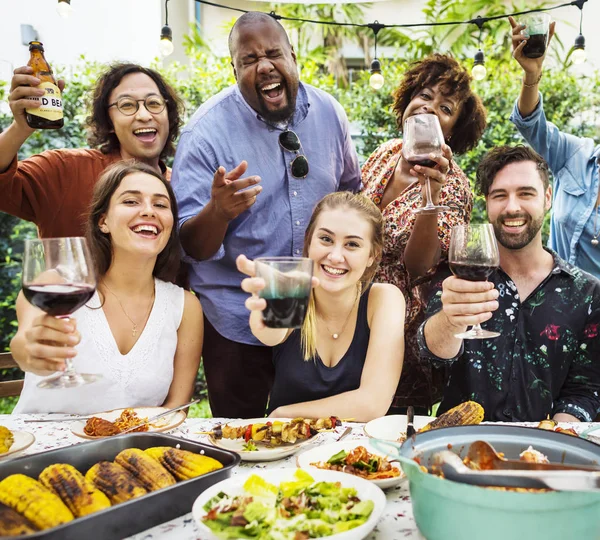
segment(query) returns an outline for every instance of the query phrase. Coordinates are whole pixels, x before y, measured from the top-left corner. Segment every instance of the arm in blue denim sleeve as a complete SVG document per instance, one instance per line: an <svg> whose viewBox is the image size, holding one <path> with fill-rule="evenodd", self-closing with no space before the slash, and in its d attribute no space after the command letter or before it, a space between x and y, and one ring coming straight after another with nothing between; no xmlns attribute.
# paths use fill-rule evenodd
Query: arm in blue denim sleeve
<svg viewBox="0 0 600 540"><path fill-rule="evenodd" d="M357 192L362 188L361 177L361 171L359 165L358 158L354 144L351 138L349 122L345 112L339 103L335 102L336 109L342 129L343 145L343 152L342 161L343 169L339 184L339 191L348 191Z"/></svg>
<svg viewBox="0 0 600 540"><path fill-rule="evenodd" d="M588 317L577 347L577 351L569 370L566 380L553 407L553 414L562 413L570 414L585 422L592 422L600 410L600 285L596 285L591 304L580 307L581 310L584 306L591 313Z"/></svg>
<svg viewBox="0 0 600 540"><path fill-rule="evenodd" d="M538 105L528 117L522 117L518 107L518 99L515 103L510 119L515 125L521 134L531 146L538 153L547 161L554 175L564 167L568 159L584 144L581 138L562 132L552 123L547 121L543 107L543 98L540 93Z"/></svg>

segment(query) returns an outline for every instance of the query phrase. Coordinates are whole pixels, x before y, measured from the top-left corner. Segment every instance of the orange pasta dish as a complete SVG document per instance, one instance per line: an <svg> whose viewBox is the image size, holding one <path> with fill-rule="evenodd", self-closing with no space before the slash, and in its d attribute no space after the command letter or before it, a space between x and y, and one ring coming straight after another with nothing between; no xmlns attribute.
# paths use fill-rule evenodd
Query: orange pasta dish
<svg viewBox="0 0 600 540"><path fill-rule="evenodd" d="M311 463L310 465L323 469L345 472L370 480L378 480L396 477L400 476L401 472L399 468L392 466L390 462L384 457L369 453L365 447L358 446L349 452L343 450L330 457L327 462L319 462Z"/></svg>
<svg viewBox="0 0 600 540"><path fill-rule="evenodd" d="M102 437L116 435L126 430L135 426L140 425L134 432L148 431L149 425L144 423L148 418L140 418L133 409L128 408L124 410L118 418L113 421L111 421L97 417L93 417L88 420L84 428L84 432L89 436L97 436Z"/></svg>

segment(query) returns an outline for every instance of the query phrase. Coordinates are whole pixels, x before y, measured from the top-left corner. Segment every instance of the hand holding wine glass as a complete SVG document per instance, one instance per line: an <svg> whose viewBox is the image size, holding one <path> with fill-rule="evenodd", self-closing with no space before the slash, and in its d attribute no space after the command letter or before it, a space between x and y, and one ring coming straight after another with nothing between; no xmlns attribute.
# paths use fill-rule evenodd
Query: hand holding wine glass
<svg viewBox="0 0 600 540"><path fill-rule="evenodd" d="M84 238L75 237L71 238L27 239L25 243L22 280L24 297L32 304L51 316L65 319L81 307L93 296L96 288L96 279L91 256ZM65 357L66 368L64 372L39 382L38 387L54 389L75 387L94 382L101 377L95 374L80 374L75 371L70 357Z"/></svg>
<svg viewBox="0 0 600 540"><path fill-rule="evenodd" d="M414 167L433 168L437 166L440 157L444 159L444 136L437 116L433 114L418 114L407 118L404 123L403 136L402 156ZM426 174L425 189L426 205L413 211L417 214L435 214L450 209L446 206L433 204L431 190L430 176ZM426 173L422 170L418 172Z"/></svg>
<svg viewBox="0 0 600 540"><path fill-rule="evenodd" d="M499 254L495 235L491 224L456 225L452 230L452 234L448 259L451 271L458 279L474 282L485 282L490 275L499 267ZM484 294L491 291L490 287L474 286L472 291L463 291L471 296L466 304L471 304L470 315L476 315L480 312L487 313L491 305L485 302L493 302L496 295ZM482 339L494 337L499 337L499 333L482 329L479 322L466 332L456 334L456 338L469 339Z"/></svg>

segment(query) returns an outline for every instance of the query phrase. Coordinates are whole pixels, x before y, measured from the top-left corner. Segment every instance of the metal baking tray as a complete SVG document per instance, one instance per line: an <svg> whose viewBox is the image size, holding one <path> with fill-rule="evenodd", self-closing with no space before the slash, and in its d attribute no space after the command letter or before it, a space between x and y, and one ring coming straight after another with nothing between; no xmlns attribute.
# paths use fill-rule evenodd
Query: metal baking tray
<svg viewBox="0 0 600 540"><path fill-rule="evenodd" d="M223 468L193 479L181 481L174 485L81 518L54 528L18 538L56 540L80 540L84 538L103 539L114 539L123 538L145 530L190 512L194 501L200 493L210 486L230 476L233 468L239 464L240 456L233 452L198 442L158 433L133 433L87 442L19 458L0 464L0 480L12 474L21 473L37 479L44 468L54 463L69 463L84 474L93 465L99 461L106 460L112 461L119 452L127 448L145 449L156 446L169 446L204 454L223 463Z"/></svg>

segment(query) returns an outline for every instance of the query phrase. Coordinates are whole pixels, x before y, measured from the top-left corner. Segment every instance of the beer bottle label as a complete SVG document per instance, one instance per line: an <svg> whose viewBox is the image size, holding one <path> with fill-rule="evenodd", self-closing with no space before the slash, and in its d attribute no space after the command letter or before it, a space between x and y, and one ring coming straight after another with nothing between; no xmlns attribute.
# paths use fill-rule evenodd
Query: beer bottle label
<svg viewBox="0 0 600 540"><path fill-rule="evenodd" d="M29 99L34 99L41 102L41 107L38 108L26 109L27 113L41 117L50 120L58 120L63 118L63 112L61 92L57 86L50 82L42 82L38 87L45 90L45 95L40 97L32 97Z"/></svg>

